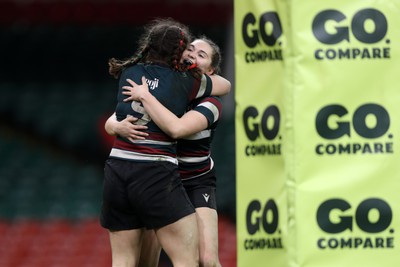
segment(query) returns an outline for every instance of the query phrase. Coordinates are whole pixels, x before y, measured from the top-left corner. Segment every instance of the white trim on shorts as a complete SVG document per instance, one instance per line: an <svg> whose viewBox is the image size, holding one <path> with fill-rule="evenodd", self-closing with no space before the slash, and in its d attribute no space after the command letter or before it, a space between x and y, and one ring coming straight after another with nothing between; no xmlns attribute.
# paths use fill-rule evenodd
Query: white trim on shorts
<svg viewBox="0 0 400 267"><path fill-rule="evenodd" d="M210 157L210 153L209 155L201 157L178 157L179 162L190 163L197 163L205 161L209 159ZM212 159L211 160L212 162Z"/></svg>
<svg viewBox="0 0 400 267"><path fill-rule="evenodd" d="M181 178L181 179L186 181L187 180L195 179L195 178L199 177L208 173L212 170L213 170L214 166L214 162L211 157L211 161L210 168L206 171L200 174L184 178Z"/></svg>
<svg viewBox="0 0 400 267"><path fill-rule="evenodd" d="M172 163L178 165L178 161L176 158L164 155L152 155L146 154L130 151L114 148L112 148L110 154L111 157L115 157L125 159L131 160L146 161L167 161Z"/></svg>

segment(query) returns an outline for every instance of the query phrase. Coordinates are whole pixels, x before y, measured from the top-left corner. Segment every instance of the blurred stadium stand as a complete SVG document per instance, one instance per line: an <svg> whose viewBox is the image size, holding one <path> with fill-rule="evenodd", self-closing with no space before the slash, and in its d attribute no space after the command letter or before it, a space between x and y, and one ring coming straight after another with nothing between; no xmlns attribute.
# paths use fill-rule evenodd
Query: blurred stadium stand
<svg viewBox="0 0 400 267"><path fill-rule="evenodd" d="M110 57L125 58L135 50L137 37L141 32L143 24L156 17L172 17L188 25L196 35L205 34L226 50L229 28L232 22L233 4L231 0L171 0L167 1L145 0L138 1L118 0L70 0L60 1L38 0L0 0L0 54L2 61L0 79L0 266L24 267L37 266L110 266L111 260L107 233L97 222L101 199L103 165L109 151L112 138L106 135L103 128L104 121L114 110L117 83L108 73L107 62ZM234 129L232 112L226 112L216 135L213 150L218 177L218 204L220 216L219 233L221 261L224 267L236 267L235 200ZM167 262L162 260L159 266L169 266Z"/></svg>

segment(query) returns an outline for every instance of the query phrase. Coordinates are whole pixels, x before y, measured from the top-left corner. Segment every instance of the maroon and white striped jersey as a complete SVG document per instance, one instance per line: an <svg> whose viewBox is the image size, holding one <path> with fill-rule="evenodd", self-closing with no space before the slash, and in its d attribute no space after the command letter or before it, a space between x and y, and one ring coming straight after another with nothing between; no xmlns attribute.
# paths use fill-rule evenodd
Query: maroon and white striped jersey
<svg viewBox="0 0 400 267"><path fill-rule="evenodd" d="M179 165L179 169L182 180L183 179L193 178L206 173L213 168L213 161L211 157L211 143L219 120L221 116L222 108L222 103L219 97L211 96L195 100L192 110L198 111L206 117L208 121L208 128L192 135L178 140L177 151Z"/></svg>

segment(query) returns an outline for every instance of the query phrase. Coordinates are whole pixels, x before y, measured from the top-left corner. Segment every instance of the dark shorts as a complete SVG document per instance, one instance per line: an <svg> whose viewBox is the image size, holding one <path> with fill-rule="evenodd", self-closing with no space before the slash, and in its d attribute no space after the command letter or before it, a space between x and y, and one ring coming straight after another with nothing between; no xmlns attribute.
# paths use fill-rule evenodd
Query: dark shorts
<svg viewBox="0 0 400 267"><path fill-rule="evenodd" d="M100 221L102 226L110 230L125 230L136 229L144 227L150 229L159 228L175 222L184 217L195 212L194 208L187 196L179 176L177 166L169 162L138 162L111 158L106 161L104 171L103 200Z"/></svg>
<svg viewBox="0 0 400 267"><path fill-rule="evenodd" d="M217 210L216 197L216 179L215 170L213 169L207 173L203 175L194 178L184 179L182 181L184 187L191 202L194 206L196 208L202 207L206 207Z"/></svg>

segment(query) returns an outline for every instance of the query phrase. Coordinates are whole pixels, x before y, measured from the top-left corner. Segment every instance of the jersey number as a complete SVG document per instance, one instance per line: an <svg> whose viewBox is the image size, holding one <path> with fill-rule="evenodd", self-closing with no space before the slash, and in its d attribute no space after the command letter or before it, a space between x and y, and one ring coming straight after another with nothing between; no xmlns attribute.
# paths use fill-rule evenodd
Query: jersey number
<svg viewBox="0 0 400 267"><path fill-rule="evenodd" d="M139 118L139 120L134 124L140 125L144 125L148 124L151 120L151 119L149 115L145 110L141 103L137 101L132 101L131 108L136 112L143 115Z"/></svg>

